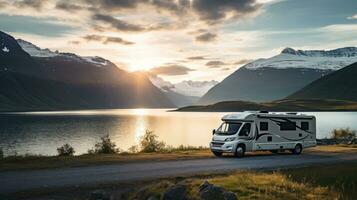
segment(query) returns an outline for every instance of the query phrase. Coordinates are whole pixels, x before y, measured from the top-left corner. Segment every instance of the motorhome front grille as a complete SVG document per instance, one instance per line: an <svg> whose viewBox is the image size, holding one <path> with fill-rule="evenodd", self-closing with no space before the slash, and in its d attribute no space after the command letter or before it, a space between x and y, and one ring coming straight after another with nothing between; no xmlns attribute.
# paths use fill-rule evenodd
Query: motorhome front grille
<svg viewBox="0 0 357 200"><path fill-rule="evenodd" d="M219 142L212 142L212 146L215 147L220 147L225 143Z"/></svg>

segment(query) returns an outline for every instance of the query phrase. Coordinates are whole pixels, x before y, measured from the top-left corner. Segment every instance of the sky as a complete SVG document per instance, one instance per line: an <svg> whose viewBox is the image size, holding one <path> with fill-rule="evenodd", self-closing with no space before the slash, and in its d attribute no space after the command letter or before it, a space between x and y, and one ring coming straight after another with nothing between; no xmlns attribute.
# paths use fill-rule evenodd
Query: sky
<svg viewBox="0 0 357 200"><path fill-rule="evenodd" d="M243 65L255 59L270 57L277 54L286 47L291 47L297 49L331 49L349 46L357 46L357 0L351 0L78 0L74 1L66 0L0 0L0 29L14 36L28 41L40 47L63 52L72 52L82 56L98 56L108 59L121 68L130 71L148 71L174 83L186 80L215 80L220 81Z"/></svg>

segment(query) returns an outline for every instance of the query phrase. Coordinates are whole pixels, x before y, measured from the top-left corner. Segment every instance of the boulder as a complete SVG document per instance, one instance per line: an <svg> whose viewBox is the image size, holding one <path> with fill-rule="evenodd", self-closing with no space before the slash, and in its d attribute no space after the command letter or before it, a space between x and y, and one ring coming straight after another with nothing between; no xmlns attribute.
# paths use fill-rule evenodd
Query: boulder
<svg viewBox="0 0 357 200"><path fill-rule="evenodd" d="M108 194L103 190L96 190L92 192L91 192L89 200L110 200L110 195Z"/></svg>
<svg viewBox="0 0 357 200"><path fill-rule="evenodd" d="M199 191L200 197L202 200L237 200L237 197L235 193L228 191L226 191L222 188L209 183L208 181L204 181L199 187Z"/></svg>
<svg viewBox="0 0 357 200"><path fill-rule="evenodd" d="M154 196L150 196L147 200L160 200L158 197Z"/></svg>
<svg viewBox="0 0 357 200"><path fill-rule="evenodd" d="M225 191L223 195L224 195L224 199L227 200L237 200L238 199L236 194L235 193L230 191Z"/></svg>
<svg viewBox="0 0 357 200"><path fill-rule="evenodd" d="M178 184L171 187L165 192L163 196L163 200L187 200L187 192L186 194L187 189L185 185Z"/></svg>

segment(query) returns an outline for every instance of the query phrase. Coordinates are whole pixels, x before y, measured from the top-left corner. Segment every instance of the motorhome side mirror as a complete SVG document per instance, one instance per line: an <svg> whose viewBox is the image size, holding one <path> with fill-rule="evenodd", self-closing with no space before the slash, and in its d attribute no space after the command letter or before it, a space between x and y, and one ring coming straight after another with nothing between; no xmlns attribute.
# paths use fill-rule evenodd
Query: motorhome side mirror
<svg viewBox="0 0 357 200"><path fill-rule="evenodd" d="M213 136L216 132L216 130L214 128L212 131Z"/></svg>

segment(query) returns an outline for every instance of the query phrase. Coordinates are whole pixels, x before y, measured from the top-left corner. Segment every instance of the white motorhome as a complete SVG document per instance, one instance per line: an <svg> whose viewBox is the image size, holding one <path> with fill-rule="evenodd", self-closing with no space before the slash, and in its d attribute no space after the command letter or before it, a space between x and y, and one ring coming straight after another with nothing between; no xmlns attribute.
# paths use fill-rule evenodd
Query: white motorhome
<svg viewBox="0 0 357 200"><path fill-rule="evenodd" d="M244 157L245 152L260 151L265 151L277 152L286 150L290 150L294 154L300 154L304 148L316 146L316 120L314 116L295 113L272 113L265 111L248 111L237 114L229 114L222 117L223 122L217 130L213 130L213 136L210 145L211 150L216 156L220 156L224 153L233 153L238 157Z"/></svg>

